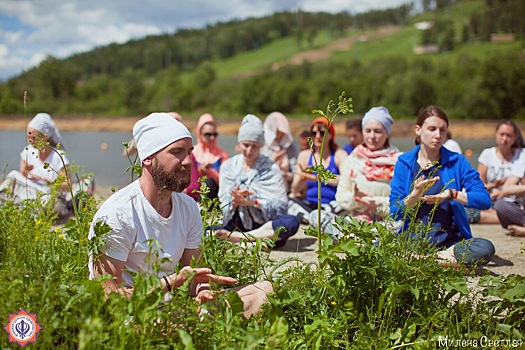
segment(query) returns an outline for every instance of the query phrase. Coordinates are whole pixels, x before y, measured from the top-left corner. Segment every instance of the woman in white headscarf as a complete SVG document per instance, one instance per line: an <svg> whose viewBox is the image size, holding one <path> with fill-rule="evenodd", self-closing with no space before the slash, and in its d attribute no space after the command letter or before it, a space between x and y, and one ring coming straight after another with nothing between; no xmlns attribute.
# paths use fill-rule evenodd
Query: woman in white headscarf
<svg viewBox="0 0 525 350"><path fill-rule="evenodd" d="M291 183L293 176L293 172L295 169L298 152L297 148L294 144L294 139L287 119L281 112L271 112L264 121L264 130L265 146L263 153L278 164L283 175L284 180L287 192L289 192Z"/></svg>
<svg viewBox="0 0 525 350"><path fill-rule="evenodd" d="M279 167L274 161L261 154L261 150L264 144L264 132L261 120L253 115L249 114L243 118L238 134L238 142L241 153L229 159L221 165L219 196L223 210L223 216L224 228L216 231L218 237L226 238L233 242L238 242L249 235L260 238L271 238L278 227L283 226L284 230L280 231L276 246L278 247L285 244L287 239L297 232L301 221L295 216L287 215L287 195Z"/></svg>
<svg viewBox="0 0 525 350"><path fill-rule="evenodd" d="M50 197L51 186L59 176L59 174L66 174L66 170L69 164L69 161L64 153L64 145L59 131L50 115L46 113L38 113L29 123L27 129L27 136L29 144L23 150L20 155L20 166L19 171L11 171L4 182L0 186L0 191L10 193L15 202L19 202L26 199L36 199L39 193L44 193L43 199L47 201ZM65 181L59 185L60 191L68 191L68 186Z"/></svg>

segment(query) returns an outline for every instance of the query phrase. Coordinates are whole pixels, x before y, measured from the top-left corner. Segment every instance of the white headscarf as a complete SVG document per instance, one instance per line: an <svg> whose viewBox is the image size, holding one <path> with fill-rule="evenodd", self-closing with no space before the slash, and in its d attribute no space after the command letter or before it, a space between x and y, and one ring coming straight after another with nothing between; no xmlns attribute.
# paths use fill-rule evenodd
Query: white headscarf
<svg viewBox="0 0 525 350"><path fill-rule="evenodd" d="M139 157L141 161L161 150L172 143L181 139L186 138L192 139L191 133L189 131L182 123L177 120L169 113L153 113L138 121L133 128L133 134L136 144Z"/></svg>
<svg viewBox="0 0 525 350"><path fill-rule="evenodd" d="M62 149L64 149L64 144L59 131L50 115L46 113L39 113L28 123L28 128L36 129L41 133L46 136L46 139L54 146L60 143Z"/></svg>
<svg viewBox="0 0 525 350"><path fill-rule="evenodd" d="M293 142L293 136L290 129L289 123L287 119L282 113L278 112L271 112L266 118L264 122L264 129L265 143L268 148L273 150L288 149ZM276 141L276 136L278 130L284 133L280 141Z"/></svg>

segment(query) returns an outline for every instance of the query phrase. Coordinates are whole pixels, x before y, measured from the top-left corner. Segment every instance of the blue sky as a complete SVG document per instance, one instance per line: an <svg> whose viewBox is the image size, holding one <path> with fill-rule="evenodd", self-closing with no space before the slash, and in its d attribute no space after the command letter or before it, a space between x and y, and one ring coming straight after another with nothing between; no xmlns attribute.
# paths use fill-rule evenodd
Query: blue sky
<svg viewBox="0 0 525 350"><path fill-rule="evenodd" d="M122 43L149 35L164 33L173 33L180 28L199 28L221 21L268 15L277 11L292 10L336 12L346 11L354 13L397 6L411 1L408 0L268 0L114 0L0 0L0 80L4 80L38 64L49 55L59 58L64 58L76 53L85 51L112 43Z"/></svg>

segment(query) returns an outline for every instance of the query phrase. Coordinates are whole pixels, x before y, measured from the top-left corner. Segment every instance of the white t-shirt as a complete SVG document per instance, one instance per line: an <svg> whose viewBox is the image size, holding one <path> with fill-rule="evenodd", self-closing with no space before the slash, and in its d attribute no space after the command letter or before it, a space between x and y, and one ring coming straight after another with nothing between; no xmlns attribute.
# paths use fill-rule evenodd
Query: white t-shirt
<svg viewBox="0 0 525 350"><path fill-rule="evenodd" d="M496 151L496 147L492 147L483 150L478 159L478 162L484 165L488 168L487 171L487 182L491 183L504 178L520 170L513 170L513 167L517 167L525 162L525 152L523 152L523 149L517 149L515 153L513 158L509 161L504 161L498 157ZM523 173L519 176L519 177L523 177Z"/></svg>
<svg viewBox="0 0 525 350"><path fill-rule="evenodd" d="M36 148L31 145L27 145L20 154L21 159L25 161L27 165L31 165L34 167L29 173L36 176L46 179L50 181L54 181L58 177L58 173L64 166L64 165L59 155L53 150L48 157L43 162L38 158L39 152ZM65 155L61 150L62 156L66 165L68 165L69 161ZM43 180L36 180L34 181L42 185L47 185L47 182ZM44 167L45 163L49 163L49 166L46 170Z"/></svg>
<svg viewBox="0 0 525 350"><path fill-rule="evenodd" d="M104 238L106 245L101 248L102 253L112 258L126 262L122 277L124 285L129 286L133 285L133 279L128 271L137 272L154 273L153 264L160 264L159 277L173 273L175 267L181 258L185 249L197 249L201 243L201 238L203 227L201 217L196 202L184 193L172 193L172 211L169 217L165 218L156 211L143 194L138 179L107 199L94 216L93 223L98 221L102 220L113 229ZM91 225L89 236L90 240L94 236L93 224ZM93 278L93 266L90 258L90 277ZM148 244L148 240L155 240L159 243L153 242Z"/></svg>

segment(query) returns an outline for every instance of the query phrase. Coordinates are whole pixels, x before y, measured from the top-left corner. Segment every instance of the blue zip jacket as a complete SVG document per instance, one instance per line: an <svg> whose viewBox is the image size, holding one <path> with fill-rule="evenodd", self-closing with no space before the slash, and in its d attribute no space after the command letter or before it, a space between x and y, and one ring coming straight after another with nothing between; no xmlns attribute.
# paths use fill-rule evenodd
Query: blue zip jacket
<svg viewBox="0 0 525 350"><path fill-rule="evenodd" d="M452 188L460 191L465 188L468 198L467 208L476 208L482 210L490 208L491 202L490 196L483 183L480 178L479 173L474 169L463 155L450 151L446 147L441 147L440 152L441 156L439 174L441 180L447 189ZM390 212L395 220L402 220L405 207L403 201L410 193L412 185L419 169L417 162L418 153L420 149L419 145L410 151L400 156L395 166L393 178L390 183L391 190L390 197ZM455 201L451 201L450 205L453 213L453 218L463 237L467 238L472 238L469 221L463 205ZM408 226L408 222L405 222L405 230Z"/></svg>

